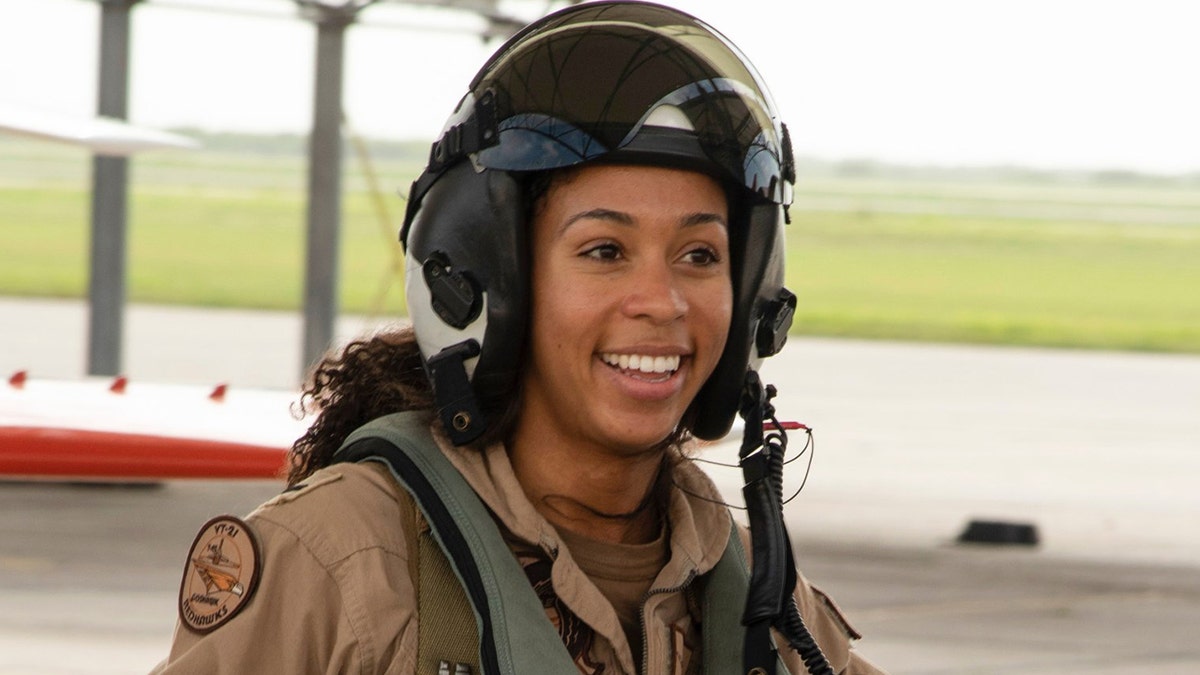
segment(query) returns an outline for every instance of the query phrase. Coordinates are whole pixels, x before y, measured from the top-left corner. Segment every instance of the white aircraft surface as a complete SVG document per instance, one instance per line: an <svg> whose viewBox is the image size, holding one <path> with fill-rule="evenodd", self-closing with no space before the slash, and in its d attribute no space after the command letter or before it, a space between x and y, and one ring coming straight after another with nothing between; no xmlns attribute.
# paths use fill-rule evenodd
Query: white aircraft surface
<svg viewBox="0 0 1200 675"><path fill-rule="evenodd" d="M123 378L88 378L78 381L33 379L20 370L0 386L0 479L106 482L159 481L173 479L276 479L285 471L286 454L293 441L306 431L306 423L292 417L289 409L298 396L285 390L239 389L218 385L210 390L201 386L143 383Z"/></svg>
<svg viewBox="0 0 1200 675"><path fill-rule="evenodd" d="M122 120L102 116L84 117L68 115L0 102L0 132L36 138L85 147L100 155L125 156L149 150L178 149L196 149L200 144L192 138L160 130L132 125Z"/></svg>

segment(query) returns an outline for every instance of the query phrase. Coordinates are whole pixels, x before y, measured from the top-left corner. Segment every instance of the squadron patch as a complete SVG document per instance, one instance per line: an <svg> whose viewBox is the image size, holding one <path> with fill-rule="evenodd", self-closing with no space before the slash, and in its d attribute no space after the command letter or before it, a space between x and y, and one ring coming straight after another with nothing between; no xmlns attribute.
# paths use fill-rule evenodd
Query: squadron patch
<svg viewBox="0 0 1200 675"><path fill-rule="evenodd" d="M253 532L242 520L232 516L219 516L206 523L197 535L189 552L180 589L179 610L182 623L194 632L207 633L229 621L248 603L256 588L260 571L260 548Z"/></svg>

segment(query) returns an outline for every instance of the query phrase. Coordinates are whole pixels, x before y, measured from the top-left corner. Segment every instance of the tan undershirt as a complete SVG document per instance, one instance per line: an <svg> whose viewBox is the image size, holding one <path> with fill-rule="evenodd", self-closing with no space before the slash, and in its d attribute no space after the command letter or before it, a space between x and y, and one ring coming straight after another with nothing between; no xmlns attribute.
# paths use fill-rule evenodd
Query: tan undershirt
<svg viewBox="0 0 1200 675"><path fill-rule="evenodd" d="M655 579L667 562L669 552L664 528L655 541L645 544L622 544L597 541L563 530L560 535L577 564L613 606L625 632L639 671L641 667L643 645L640 613L644 599Z"/></svg>

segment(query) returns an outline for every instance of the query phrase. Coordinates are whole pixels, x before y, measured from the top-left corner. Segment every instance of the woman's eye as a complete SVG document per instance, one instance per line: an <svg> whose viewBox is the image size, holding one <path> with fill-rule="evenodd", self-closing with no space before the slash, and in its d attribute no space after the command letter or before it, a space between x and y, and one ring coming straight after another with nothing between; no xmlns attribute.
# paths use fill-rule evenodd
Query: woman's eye
<svg viewBox="0 0 1200 675"><path fill-rule="evenodd" d="M618 260L621 256L621 250L615 243L605 243L590 248L584 251L583 255L590 258L600 260Z"/></svg>
<svg viewBox="0 0 1200 675"><path fill-rule="evenodd" d="M689 251L684 255L684 259L688 262L695 265L706 266L715 264L721 260L716 251L708 247L699 247Z"/></svg>

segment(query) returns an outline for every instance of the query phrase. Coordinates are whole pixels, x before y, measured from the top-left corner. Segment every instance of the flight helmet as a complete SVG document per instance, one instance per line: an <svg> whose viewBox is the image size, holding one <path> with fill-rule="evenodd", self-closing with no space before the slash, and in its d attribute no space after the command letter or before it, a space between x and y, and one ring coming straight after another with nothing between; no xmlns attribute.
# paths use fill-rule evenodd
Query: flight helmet
<svg viewBox="0 0 1200 675"><path fill-rule="evenodd" d="M519 381L529 313L528 180L532 174L595 162L646 164L699 170L721 181L730 197L729 231L734 305L724 353L690 408L693 435L712 440L727 434L736 414L745 374L783 346L796 298L783 287L783 227L795 177L789 138L762 79L741 52L721 34L697 18L658 4L622 1L588 3L567 8L532 23L504 44L480 70L432 147L427 167L412 187L400 237L406 251L406 291L408 308L442 421L453 443L465 444L479 437L513 394Z"/></svg>

